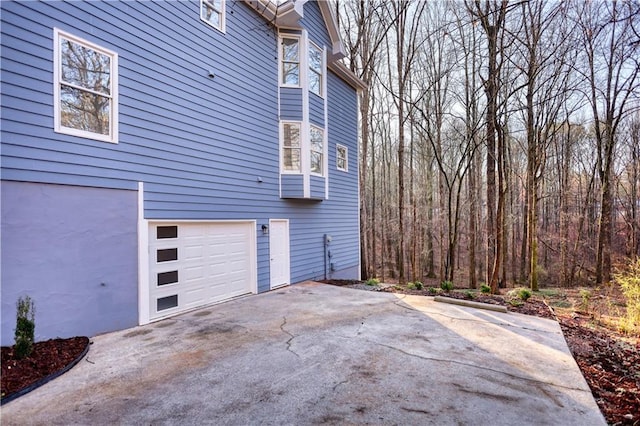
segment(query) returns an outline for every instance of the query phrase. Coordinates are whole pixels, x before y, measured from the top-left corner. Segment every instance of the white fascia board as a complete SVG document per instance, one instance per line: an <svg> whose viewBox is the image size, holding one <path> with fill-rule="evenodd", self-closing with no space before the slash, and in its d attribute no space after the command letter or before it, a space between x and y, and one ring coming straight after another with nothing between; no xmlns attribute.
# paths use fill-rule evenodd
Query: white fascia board
<svg viewBox="0 0 640 426"><path fill-rule="evenodd" d="M336 74L340 78L354 88L359 92L364 90L369 87L354 73L346 66L340 62L329 62L328 68Z"/></svg>
<svg viewBox="0 0 640 426"><path fill-rule="evenodd" d="M319 1L318 4L325 22L325 24L332 42L332 51L330 57L330 61L335 61L346 57L346 51L340 33L336 17L328 1Z"/></svg>

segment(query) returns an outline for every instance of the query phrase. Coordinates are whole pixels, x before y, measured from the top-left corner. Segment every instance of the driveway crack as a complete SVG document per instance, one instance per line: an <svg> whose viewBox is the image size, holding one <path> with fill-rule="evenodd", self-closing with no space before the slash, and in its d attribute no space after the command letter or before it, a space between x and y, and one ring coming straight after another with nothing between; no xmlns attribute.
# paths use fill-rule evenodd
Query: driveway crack
<svg viewBox="0 0 640 426"><path fill-rule="evenodd" d="M486 366L480 366L464 362L451 359L443 359L425 356L409 352L403 349L394 346L372 341L367 339L368 342L390 349L397 351L408 356L414 357L425 360L450 364L455 364L485 371L489 371L507 376L516 379L530 382L538 384L548 385L559 388L570 390L585 392L588 391L583 388L562 385L557 383L544 381L529 377L518 375L501 370L490 368Z"/></svg>
<svg viewBox="0 0 640 426"><path fill-rule="evenodd" d="M289 336L289 338L286 342L287 348L286 346L287 351L291 352L292 353L298 357L300 357L301 356L291 349L292 343L296 336L291 333L284 328L286 326L287 322L287 321L286 317L283 317L283 321L281 325L280 326L280 330L284 333Z"/></svg>

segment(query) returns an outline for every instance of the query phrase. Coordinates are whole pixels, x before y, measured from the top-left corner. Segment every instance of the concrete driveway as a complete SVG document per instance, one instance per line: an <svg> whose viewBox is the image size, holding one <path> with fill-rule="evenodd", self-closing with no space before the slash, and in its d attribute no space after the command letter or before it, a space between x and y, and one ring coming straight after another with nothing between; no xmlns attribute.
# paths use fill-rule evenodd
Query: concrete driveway
<svg viewBox="0 0 640 426"><path fill-rule="evenodd" d="M435 302L430 298L361 291L314 283L304 283L263 294L239 299L141 327L95 337L87 358L61 377L1 408L2 424L171 424L260 425L347 424L422 425L426 424L513 425L602 425L606 424L566 344L557 322L518 314L505 314Z"/></svg>

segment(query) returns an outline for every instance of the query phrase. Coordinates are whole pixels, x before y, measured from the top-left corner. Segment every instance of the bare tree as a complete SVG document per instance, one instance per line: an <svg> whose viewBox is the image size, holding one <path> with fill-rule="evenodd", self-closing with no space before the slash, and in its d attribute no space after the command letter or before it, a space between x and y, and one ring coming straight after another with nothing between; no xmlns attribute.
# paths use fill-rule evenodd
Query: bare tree
<svg viewBox="0 0 640 426"><path fill-rule="evenodd" d="M614 160L618 139L618 130L623 119L633 110L638 108L640 61L640 45L633 31L640 17L637 10L632 2L613 1L603 2L576 2L575 21L581 32L580 42L585 56L586 70L576 66L577 72L582 72L590 87L585 92L593 114L595 138L597 145L597 168L601 184L596 263L596 283L602 283L610 280L611 268L611 249L613 202L613 182Z"/></svg>
<svg viewBox="0 0 640 426"><path fill-rule="evenodd" d="M498 278L500 267L500 225L501 204L496 210L496 164L500 163L502 159L497 157L503 152L496 144L498 137L497 112L499 91L501 59L499 41L501 32L504 28L505 19L507 12L508 0L492 1L487 0L483 1L476 0L472 2L464 1L468 11L481 25L487 40L487 65L486 76L481 76L485 92L487 105L485 122L486 128L486 145L487 149L486 162L487 246L487 281L493 294L498 291Z"/></svg>

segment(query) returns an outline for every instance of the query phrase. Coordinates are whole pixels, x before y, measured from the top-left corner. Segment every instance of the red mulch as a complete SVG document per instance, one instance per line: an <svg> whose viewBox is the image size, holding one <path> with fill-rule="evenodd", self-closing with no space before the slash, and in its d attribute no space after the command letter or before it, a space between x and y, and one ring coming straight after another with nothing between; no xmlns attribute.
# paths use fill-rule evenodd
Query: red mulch
<svg viewBox="0 0 640 426"><path fill-rule="evenodd" d="M77 359L86 348L90 340L86 337L74 337L66 339L54 339L35 343L32 354L28 357L20 360L15 358L13 347L1 347L1 393L2 399L22 390L42 379L51 375L63 369Z"/></svg>
<svg viewBox="0 0 640 426"><path fill-rule="evenodd" d="M635 344L610 331L593 327L591 318L587 317L573 316L575 317L560 317L559 321L568 345L608 423L615 425L640 425L640 342L636 339Z"/></svg>

